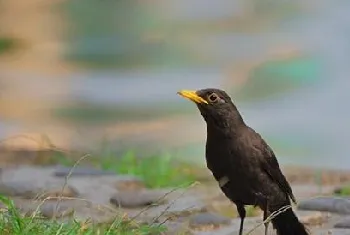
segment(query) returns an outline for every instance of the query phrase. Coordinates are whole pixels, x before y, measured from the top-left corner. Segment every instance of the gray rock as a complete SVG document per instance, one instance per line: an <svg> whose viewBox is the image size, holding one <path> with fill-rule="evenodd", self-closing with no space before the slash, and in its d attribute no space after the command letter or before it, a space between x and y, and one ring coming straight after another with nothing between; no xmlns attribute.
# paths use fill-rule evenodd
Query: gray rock
<svg viewBox="0 0 350 235"><path fill-rule="evenodd" d="M26 216L32 216L34 213L43 216L47 218L55 218L62 222L71 221L73 216L76 221L85 222L87 221L95 223L112 223L116 218L120 219L125 217L125 214L111 207L91 203L84 200L79 199L71 200L51 201L47 201L43 202L30 200L16 199L15 202L16 208L18 208L21 213Z"/></svg>
<svg viewBox="0 0 350 235"><path fill-rule="evenodd" d="M74 208L70 205L63 202L47 202L49 203L44 203L44 204L40 206L40 212L44 217L51 218L60 218L68 216L73 214L74 210Z"/></svg>
<svg viewBox="0 0 350 235"><path fill-rule="evenodd" d="M299 203L298 208L300 210L305 210L324 211L342 214L350 214L350 199L348 198L336 197L318 197L320 198L316 198L305 200Z"/></svg>
<svg viewBox="0 0 350 235"><path fill-rule="evenodd" d="M162 202L161 198L164 196L163 193L156 190L143 190L139 191L133 191L119 192L115 195L110 198L110 203L117 207L132 208L142 207L154 204L158 204Z"/></svg>
<svg viewBox="0 0 350 235"><path fill-rule="evenodd" d="M183 196L183 197L176 199L171 200L166 198L167 202L167 203L154 207L149 208L143 213L144 215L152 218L163 217L176 217L189 216L195 213L202 212L206 212L207 210L207 206L205 202L198 198L194 196Z"/></svg>
<svg viewBox="0 0 350 235"><path fill-rule="evenodd" d="M110 199L114 196L121 190L125 191L125 188L132 188L132 185L141 185L144 183L136 177L131 176L127 175L112 175L110 176L93 176L77 177L73 177L68 180L68 185L76 189L81 197L88 200L93 203L97 204L110 205Z"/></svg>
<svg viewBox="0 0 350 235"><path fill-rule="evenodd" d="M18 181L29 180L34 179L42 181L45 181L58 180L53 177L53 173L55 169L54 167L46 167L26 166L18 166L20 167L7 168L2 170L1 180L9 180ZM59 181L63 182L62 180Z"/></svg>
<svg viewBox="0 0 350 235"><path fill-rule="evenodd" d="M74 218L79 221L85 222L86 221L91 221L91 222L100 224L101 223L110 223L114 222L115 219L120 219L125 217L125 215L121 214L121 212L109 207L98 205L90 205L92 206L87 206L79 208L76 209L74 213Z"/></svg>
<svg viewBox="0 0 350 235"><path fill-rule="evenodd" d="M70 197L78 197L78 192L74 189L76 188L65 185L65 181L61 179L58 179L52 176L53 168L49 167L42 168L42 167L21 166L21 167L12 168L4 169L2 175L0 182L0 194L3 194L7 196L12 196L21 197L29 199L40 197L46 197L50 196L55 197L59 196Z"/></svg>
<svg viewBox="0 0 350 235"><path fill-rule="evenodd" d="M85 177L73 177L68 180L68 185L76 189L81 197L89 201L94 204L98 204L107 205L109 204L109 199L118 192L115 185L118 180L115 176L101 176L97 177L93 176L87 176Z"/></svg>
<svg viewBox="0 0 350 235"><path fill-rule="evenodd" d="M77 167L72 170L70 177L74 177L74 178L78 177L84 180L88 179L89 181L93 178L103 181L109 185L118 189L123 190L127 190L144 189L145 187L144 182L138 177L131 175L118 175L114 172L101 170L90 167ZM68 167L58 166L53 174L57 177L67 177L72 169ZM68 179L69 180L72 178Z"/></svg>
<svg viewBox="0 0 350 235"><path fill-rule="evenodd" d="M231 221L232 220L224 216L218 214L206 212L207 213L199 213L194 215L190 217L189 225L192 227L196 227L203 226L211 225L215 227L221 226L222 225L226 225L230 224Z"/></svg>
<svg viewBox="0 0 350 235"><path fill-rule="evenodd" d="M183 197L178 199L171 202L170 201L168 205L164 205L164 207L168 207L166 211L169 213L174 214L185 214L189 213L191 214L194 212L206 212L207 210L207 206L204 202L204 201L199 200L197 197L193 196L185 196Z"/></svg>
<svg viewBox="0 0 350 235"><path fill-rule="evenodd" d="M46 181L48 182L37 180L38 179L28 180L24 179L21 181L13 181L15 180L8 181L4 181L0 182L0 194L8 196L13 196L20 197L28 199L40 198L53 197L60 197L58 196L67 197L78 197L78 192L74 188L70 186L66 186L63 188L64 182Z"/></svg>
<svg viewBox="0 0 350 235"><path fill-rule="evenodd" d="M312 235L350 235L350 230L348 229L324 229L321 228L317 229L313 229L312 231Z"/></svg>
<svg viewBox="0 0 350 235"><path fill-rule="evenodd" d="M228 225L217 227L214 226L200 227L193 229L192 232L196 235L229 235L238 234L240 222L240 219L236 218L238 219L233 219ZM253 229L257 224L261 222L261 218L247 217L245 221L244 228L244 234ZM252 235L259 235L264 234L264 226L262 225L255 229L251 234ZM275 234L272 228L269 229L269 234Z"/></svg>
<svg viewBox="0 0 350 235"><path fill-rule="evenodd" d="M338 222L333 226L336 228L343 228L350 229L350 216L348 216L344 218Z"/></svg>
<svg viewBox="0 0 350 235"><path fill-rule="evenodd" d="M71 177L76 177L83 176L81 177L88 176L100 176L111 175L115 175L115 172L102 170L90 167L79 167L81 166L76 167L73 169L70 167L61 166L57 166L53 174L57 177L67 177L68 175Z"/></svg>
<svg viewBox="0 0 350 235"><path fill-rule="evenodd" d="M79 202L75 202L71 200L54 200L38 201L18 199L15 199L15 205L16 207L23 215L28 216L34 216L32 215L42 216L48 218L61 218L73 215L74 210L78 206L84 206Z"/></svg>
<svg viewBox="0 0 350 235"><path fill-rule="evenodd" d="M166 230L162 235L180 235L178 234L185 235L194 235L194 234L191 230L186 222L185 223L175 222L168 221L161 225L165 225L167 229Z"/></svg>
<svg viewBox="0 0 350 235"><path fill-rule="evenodd" d="M314 226L321 225L328 221L329 217L329 213L317 211L304 211L296 210L295 212L300 221L304 224L310 226Z"/></svg>
<svg viewBox="0 0 350 235"><path fill-rule="evenodd" d="M95 223L112 223L116 218L120 219L125 217L125 214L111 207L91 203L87 201L79 199L72 200L50 201L46 201L44 202L20 199L15 201L15 205L23 215L28 216L32 216L34 213L45 217L46 218L55 218L62 222L72 221L73 216L76 221L85 222L87 221Z"/></svg>

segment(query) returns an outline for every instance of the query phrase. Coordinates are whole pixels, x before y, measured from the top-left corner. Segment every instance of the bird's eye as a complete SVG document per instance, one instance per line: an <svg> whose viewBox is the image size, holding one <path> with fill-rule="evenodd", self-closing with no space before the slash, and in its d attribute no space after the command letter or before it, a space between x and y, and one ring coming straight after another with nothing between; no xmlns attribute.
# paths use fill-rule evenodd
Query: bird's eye
<svg viewBox="0 0 350 235"><path fill-rule="evenodd" d="M219 96L214 93L213 93L208 96L208 100L213 103L217 102L217 100L218 102L220 98L219 97Z"/></svg>

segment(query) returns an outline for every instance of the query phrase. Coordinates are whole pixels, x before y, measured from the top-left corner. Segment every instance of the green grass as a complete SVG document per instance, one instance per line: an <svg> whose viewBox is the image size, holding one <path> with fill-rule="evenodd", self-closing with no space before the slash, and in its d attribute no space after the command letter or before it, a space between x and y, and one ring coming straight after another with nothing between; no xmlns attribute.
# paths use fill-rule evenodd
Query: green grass
<svg viewBox="0 0 350 235"><path fill-rule="evenodd" d="M113 153L104 150L103 153L98 156L89 158L86 160L96 167L100 169L112 171L118 174L128 174L140 177L144 182L147 187L152 188L177 187L188 186L193 183L196 179L194 172L194 166L188 163L176 161L170 154L164 154L147 157L139 157L134 152L130 151L126 153L121 157L117 156ZM74 160L69 158L59 157L59 163L68 166L72 166L75 162Z"/></svg>
<svg viewBox="0 0 350 235"><path fill-rule="evenodd" d="M195 177L191 174L190 170L190 166L184 163L179 163L175 161L171 156L166 154L140 158L136 156L133 152L128 152L123 156L119 159L115 160L115 156L100 157L101 160L99 164L102 169L111 170L117 173L126 174L130 174L138 176L142 178L147 186L152 188L156 188L172 186L187 186L195 181Z"/></svg>
<svg viewBox="0 0 350 235"><path fill-rule="evenodd" d="M336 195L345 196L350 196L350 186L345 186L341 188L335 192Z"/></svg>
<svg viewBox="0 0 350 235"><path fill-rule="evenodd" d="M98 224L94 225L86 222L80 222L73 220L63 223L56 220L46 220L38 215L35 215L28 217L23 216L15 207L12 201L5 197L0 196L0 201L8 208L0 211L0 227L1 235L78 235L96 235L100 234L109 235L130 235L134 234L139 235L160 234L165 231L164 227L156 225L153 226L149 225L138 225L122 219L116 219L112 224Z"/></svg>
<svg viewBox="0 0 350 235"><path fill-rule="evenodd" d="M14 48L15 47L15 43L13 39L9 38L0 38L0 54L3 53L4 53Z"/></svg>
<svg viewBox="0 0 350 235"><path fill-rule="evenodd" d="M245 207L246 211L246 216L248 217L252 217L259 216L261 212L261 210L257 207L251 206L247 206Z"/></svg>

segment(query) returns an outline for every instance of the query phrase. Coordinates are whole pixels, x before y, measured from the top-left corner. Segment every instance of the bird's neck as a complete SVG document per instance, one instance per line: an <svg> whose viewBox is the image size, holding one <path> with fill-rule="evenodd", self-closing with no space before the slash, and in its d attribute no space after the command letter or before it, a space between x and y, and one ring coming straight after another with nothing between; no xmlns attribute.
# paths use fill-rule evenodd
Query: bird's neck
<svg viewBox="0 0 350 235"><path fill-rule="evenodd" d="M220 137L220 138L224 137L228 138L233 137L239 135L239 132L246 127L246 125L240 115L232 117L230 117L220 120L216 120L210 119L212 120L207 120L207 136L210 137L216 138Z"/></svg>

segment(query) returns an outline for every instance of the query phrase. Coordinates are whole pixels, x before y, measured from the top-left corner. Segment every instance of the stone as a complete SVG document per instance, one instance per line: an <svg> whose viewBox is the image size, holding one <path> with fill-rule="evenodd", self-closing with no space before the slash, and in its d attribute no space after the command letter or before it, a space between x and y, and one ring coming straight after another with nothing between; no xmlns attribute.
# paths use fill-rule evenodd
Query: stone
<svg viewBox="0 0 350 235"><path fill-rule="evenodd" d="M50 197L78 197L78 192L74 188L70 186L65 186L63 189L63 182L43 182L39 180L24 180L22 181L4 181L0 182L0 193L6 196L10 196L21 197L27 199L45 198Z"/></svg>
<svg viewBox="0 0 350 235"><path fill-rule="evenodd" d="M143 180L140 178L136 176L130 175L115 175L114 178L113 187L121 191L130 190L139 190L144 189L146 188Z"/></svg>
<svg viewBox="0 0 350 235"><path fill-rule="evenodd" d="M31 216L35 215L42 216L46 218L61 218L73 215L75 208L83 204L78 202L78 203L71 200L51 200L41 201L21 199L14 199L15 206L23 215L27 216Z"/></svg>
<svg viewBox="0 0 350 235"><path fill-rule="evenodd" d="M318 198L314 198L302 201L298 204L298 209L301 210L326 211L327 212L342 214L350 214L350 199L348 198L336 197L320 197Z"/></svg>
<svg viewBox="0 0 350 235"><path fill-rule="evenodd" d="M127 219L127 217L119 211L109 207L100 205L93 204L90 206L81 207L75 210L74 214L74 218L78 221L84 222L87 221L91 221L91 222L100 224L101 223L113 223L115 219L123 219L121 220Z"/></svg>
<svg viewBox="0 0 350 235"><path fill-rule="evenodd" d="M120 180L116 182L116 188L120 191L138 191L146 189L146 187L143 181L139 180L132 179L130 180Z"/></svg>
<svg viewBox="0 0 350 235"><path fill-rule="evenodd" d="M334 228L339 228L350 229L350 216L348 216L344 218L343 219L336 223L335 222ZM349 233L350 235L350 232Z"/></svg>
<svg viewBox="0 0 350 235"><path fill-rule="evenodd" d="M210 225L214 227L218 227L222 225L226 225L230 224L231 220L228 218L224 216L222 216L218 214L206 212L204 213L199 213L194 215L190 217L189 221L189 225L194 228L202 226L206 226Z"/></svg>
<svg viewBox="0 0 350 235"><path fill-rule="evenodd" d="M74 188L78 191L80 197L87 200L94 204L109 205L109 199L119 191L115 188L116 181L119 179L114 176L97 176L99 177L91 176L87 176L85 177L73 177L68 180L68 185Z"/></svg>
<svg viewBox="0 0 350 235"><path fill-rule="evenodd" d="M123 189L126 190L127 187L123 184L128 184L130 185L129 189L131 189L133 183L140 185L144 183L138 178L133 176L127 175L107 175L103 176L93 176L77 177L73 177L68 179L68 185L75 188L78 192L81 197L90 201L93 203L99 204L110 205L110 199ZM134 187L131 191L135 191L137 187Z"/></svg>
<svg viewBox="0 0 350 235"><path fill-rule="evenodd" d="M297 216L302 223L307 225L310 226L314 226L321 225L328 221L330 215L328 213L316 211L301 211L297 210L295 212Z"/></svg>
<svg viewBox="0 0 350 235"><path fill-rule="evenodd" d="M319 229L313 229L312 231L312 235L350 235L350 231L347 229L334 229L336 228L328 229L321 228Z"/></svg>
<svg viewBox="0 0 350 235"><path fill-rule="evenodd" d="M9 168L3 169L0 182L0 194L7 196L13 196L25 198L30 199L48 197L56 197L60 196L67 197L77 197L78 193L76 189L66 184L63 179L58 179L52 176L53 169L55 168L49 167L20 166L20 167Z"/></svg>
<svg viewBox="0 0 350 235"><path fill-rule="evenodd" d="M116 189L125 191L126 190L138 190L146 188L144 182L138 177L131 175L119 175L114 172L110 171L101 170L90 167L79 167L75 168L71 171L71 168L62 166L57 166L53 176L60 177L66 177L71 173L69 177L79 177L83 178L90 177L99 177L108 176L102 179L106 179L109 175L109 179L112 181L109 184L114 186ZM96 179L100 179L102 178L98 178Z"/></svg>
<svg viewBox="0 0 350 235"><path fill-rule="evenodd" d="M112 223L116 218L120 219L125 217L125 214L111 207L91 203L81 199L66 200L46 201L44 202L20 199L15 201L16 208L18 208L21 213L26 216L32 216L34 212L46 218L55 218L63 222L71 221L74 216L75 221L84 222L88 221L94 223Z"/></svg>
<svg viewBox="0 0 350 235"><path fill-rule="evenodd" d="M194 229L192 229L192 232L196 235L229 235L238 234L240 222L239 218L235 219L232 219L230 223L224 226L216 227L212 225L198 227ZM245 221L243 234L246 234L251 230L258 224L261 222L261 218L249 217L247 217ZM263 234L264 226L262 225L258 227L250 234L253 235L259 235ZM270 234L274 234L271 229L269 233Z"/></svg>
<svg viewBox="0 0 350 235"><path fill-rule="evenodd" d="M148 206L153 204L157 204L161 203L161 199L164 195L163 192L160 192L156 190L142 190L137 192L131 191L119 192L115 195L110 198L110 203L117 207L130 208L134 208Z"/></svg>
<svg viewBox="0 0 350 235"><path fill-rule="evenodd" d="M64 203L60 202L50 202L48 203L44 203L44 204L40 206L40 212L44 217L51 218L60 218L68 216L73 214L74 212L74 211L73 207Z"/></svg>
<svg viewBox="0 0 350 235"><path fill-rule="evenodd" d="M63 180L59 180L55 179L52 175L55 169L54 167L42 167L34 166L20 165L22 166L15 167L11 167L3 168L2 171L1 177L1 181L7 180L20 181L31 179L33 179L41 181L51 181L51 180L55 181L64 182Z"/></svg>
<svg viewBox="0 0 350 235"><path fill-rule="evenodd" d="M57 166L53 174L57 177L67 177L68 175L71 177L77 177L82 176L80 177L89 176L100 176L111 175L115 175L115 172L102 170L90 167L79 167L81 166L76 167L73 169L70 167L61 166Z"/></svg>
<svg viewBox="0 0 350 235"><path fill-rule="evenodd" d="M180 217L188 216L201 212L206 212L207 210L207 205L200 199L194 196L190 195L186 196L185 195L181 197L176 199L164 198L167 202L161 205L154 207L147 208L147 212L146 210L142 215L153 218L164 217L175 219L175 218Z"/></svg>
<svg viewBox="0 0 350 235"><path fill-rule="evenodd" d="M161 234L164 235L180 235L178 234L185 235L194 235L194 234L191 230L186 222L184 223L168 221L161 225L165 225L167 229Z"/></svg>
<svg viewBox="0 0 350 235"><path fill-rule="evenodd" d="M30 200L16 199L15 204L16 208L25 216L31 216L35 213L42 216L46 218L55 218L62 222L71 221L73 216L75 220L82 222L88 221L94 223L112 223L116 219L127 218L124 213L114 208L108 206L96 204L80 199L67 200L45 201L43 202Z"/></svg>

